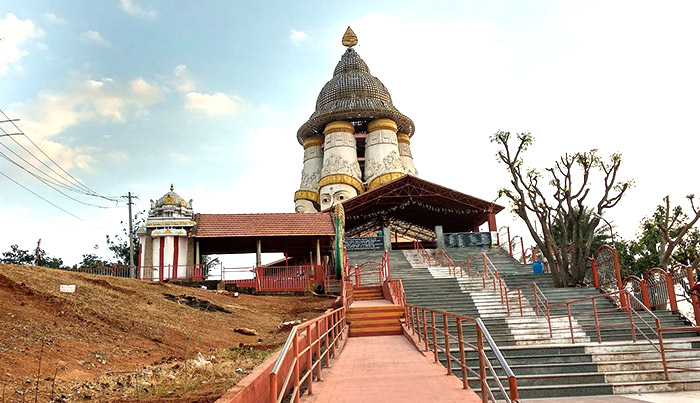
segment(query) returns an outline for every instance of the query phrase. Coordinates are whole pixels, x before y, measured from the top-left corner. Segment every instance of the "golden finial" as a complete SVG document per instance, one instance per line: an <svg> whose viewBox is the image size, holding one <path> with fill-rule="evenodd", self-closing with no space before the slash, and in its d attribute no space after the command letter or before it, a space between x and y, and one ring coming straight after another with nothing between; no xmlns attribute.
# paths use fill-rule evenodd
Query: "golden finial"
<svg viewBox="0 0 700 403"><path fill-rule="evenodd" d="M342 38L342 44L347 47L351 47L357 45L358 42L357 37L349 25L348 27L344 34Z"/></svg>
<svg viewBox="0 0 700 403"><path fill-rule="evenodd" d="M172 183L171 182L170 190L171 192L174 191L174 187Z"/></svg>

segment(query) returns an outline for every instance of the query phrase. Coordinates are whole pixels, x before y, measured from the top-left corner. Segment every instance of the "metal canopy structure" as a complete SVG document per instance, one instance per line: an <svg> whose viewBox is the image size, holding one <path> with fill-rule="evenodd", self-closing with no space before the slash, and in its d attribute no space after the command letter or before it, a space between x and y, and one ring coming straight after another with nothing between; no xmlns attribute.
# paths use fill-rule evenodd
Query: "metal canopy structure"
<svg viewBox="0 0 700 403"><path fill-rule="evenodd" d="M435 225L441 225L444 232L465 232L478 231L479 226L488 222L491 231L495 231L495 215L505 207L432 183L409 174L375 189L343 202L346 221L346 236L350 237L366 235L388 226L399 235L432 242L435 238Z"/></svg>

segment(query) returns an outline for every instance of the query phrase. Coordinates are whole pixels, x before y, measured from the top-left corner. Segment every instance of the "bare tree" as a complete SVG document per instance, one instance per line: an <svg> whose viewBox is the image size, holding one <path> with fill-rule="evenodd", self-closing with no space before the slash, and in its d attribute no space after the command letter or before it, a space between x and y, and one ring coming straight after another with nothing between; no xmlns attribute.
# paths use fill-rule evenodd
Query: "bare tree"
<svg viewBox="0 0 700 403"><path fill-rule="evenodd" d="M667 270L674 254L674 250L681 244L688 233L693 228L700 218L700 208L696 207L694 203L695 196L692 194L685 197L689 200L693 216L689 217L683 212L681 206L677 206L671 209L669 196L664 197L665 206L659 206L655 215L656 225L660 231L659 250L659 263L660 267ZM696 268L700 265L700 254L697 254L691 264L691 267ZM693 248L697 248L696 244Z"/></svg>
<svg viewBox="0 0 700 403"><path fill-rule="evenodd" d="M609 161L605 161L597 154L597 150L567 154L559 158L552 167L546 169L550 181L542 183L543 175L535 169L524 169L522 156L534 140L530 133L516 133L517 147L511 150L511 133L500 131L491 136L491 142L496 143L502 148L497 154L498 159L506 165L511 177L511 189L503 188L499 191L499 195L505 196L511 201L514 212L522 218L535 242L550 263L554 284L560 287L575 285L581 283L585 275L597 227L604 212L617 204L627 189L632 185L631 181L618 181L617 176L622 160L620 154L613 154ZM603 176L601 186L602 194L595 206L589 207L584 203L591 192L591 175L598 172ZM533 220L537 220L542 228L541 234L536 231ZM587 211L593 211L592 218L585 217ZM551 196L545 195L550 189L554 192ZM556 226L559 230L553 231Z"/></svg>

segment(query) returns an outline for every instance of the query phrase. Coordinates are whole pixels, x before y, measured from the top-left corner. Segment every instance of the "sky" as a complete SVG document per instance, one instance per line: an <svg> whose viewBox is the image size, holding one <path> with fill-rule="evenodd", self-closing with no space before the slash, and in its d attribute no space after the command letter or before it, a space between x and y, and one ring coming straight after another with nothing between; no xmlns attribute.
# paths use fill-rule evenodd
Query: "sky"
<svg viewBox="0 0 700 403"><path fill-rule="evenodd" d="M497 200L498 189L509 185L506 170L496 159L497 146L488 139L497 130L532 133L536 140L525 156L526 165L542 170L563 154L596 149L604 156L619 152L623 159L620 178L636 181L619 205L605 214L621 237L634 238L642 218L651 214L666 194L689 210L683 196L695 193L700 109L700 26L696 21L700 6L697 1L339 1L214 1L186 2L147 0L64 1L4 0L0 5L0 107L28 136L0 136L0 151L26 167L12 151L39 166L21 147L53 166L30 142L96 194L113 198L135 193L135 211L145 210L171 186L200 213L293 212L293 192L298 189L304 151L295 138L298 129L314 111L316 97L345 50L340 39L350 25L360 41L355 49L390 92L395 106L416 123L411 145L418 176L471 195L507 205L503 198ZM16 243L22 249L33 249L40 237L42 249L72 265L88 252L110 259L104 236L119 234L128 216L126 204L69 192L74 201L42 183L5 158L0 158L0 253ZM524 227L506 210L497 216L498 226L511 225L514 233L524 233ZM8 134L17 130L7 122L0 125ZM600 183L592 180L593 194Z"/></svg>

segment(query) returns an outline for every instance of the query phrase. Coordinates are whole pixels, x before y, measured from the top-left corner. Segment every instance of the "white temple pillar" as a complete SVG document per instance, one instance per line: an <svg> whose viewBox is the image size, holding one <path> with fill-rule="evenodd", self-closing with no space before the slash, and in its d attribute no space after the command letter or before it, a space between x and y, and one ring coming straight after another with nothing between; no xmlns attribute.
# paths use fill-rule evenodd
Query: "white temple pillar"
<svg viewBox="0 0 700 403"><path fill-rule="evenodd" d="M417 171L414 166L414 162L410 148L410 138L407 134L403 133L397 133L398 144L399 154L403 163L403 164L406 169L406 173L412 175L417 176Z"/></svg>
<svg viewBox="0 0 700 403"><path fill-rule="evenodd" d="M300 188L294 195L295 211L300 213L311 212L317 212L317 207L320 203L320 199L318 191L318 186L323 166L323 153L322 146L324 142L324 138L320 136L306 138L303 145L304 149L304 162L301 181Z"/></svg>
<svg viewBox="0 0 700 403"><path fill-rule="evenodd" d="M368 190L372 190L395 179L405 176L406 170L400 156L397 137L397 126L395 122L389 119L377 119L369 123L368 128L369 133L365 143L365 182L368 183Z"/></svg>
<svg viewBox="0 0 700 403"><path fill-rule="evenodd" d="M324 130L325 138L322 177L318 184L320 197L321 210L325 210L335 204L353 197L364 191L364 187L361 181L361 171L357 158L356 141L354 135L354 127L351 123L343 121L335 121L326 125Z"/></svg>

